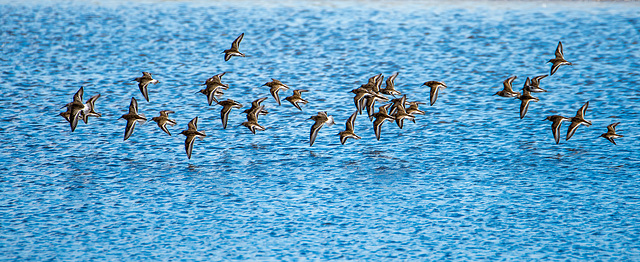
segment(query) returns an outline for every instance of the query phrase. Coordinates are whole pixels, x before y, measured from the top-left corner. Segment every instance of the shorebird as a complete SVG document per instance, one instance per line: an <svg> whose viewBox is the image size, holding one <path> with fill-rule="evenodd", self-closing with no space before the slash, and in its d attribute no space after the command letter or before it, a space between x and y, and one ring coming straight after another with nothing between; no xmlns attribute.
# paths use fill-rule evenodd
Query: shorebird
<svg viewBox="0 0 640 262"><path fill-rule="evenodd" d="M548 92L537 85L533 85L532 82L528 76L523 87L523 89L527 89L530 92L537 93L544 92Z"/></svg>
<svg viewBox="0 0 640 262"><path fill-rule="evenodd" d="M270 92L279 105L281 105L281 104L278 92L282 89L287 90L289 90L289 87L278 80L272 78L272 81L266 83L262 86L266 86L270 87Z"/></svg>
<svg viewBox="0 0 640 262"><path fill-rule="evenodd" d="M133 132L135 128L136 122L145 122L147 119L142 114L138 114L138 104L136 99L132 97L130 104L128 113L121 116L121 118L125 119L127 122L124 135L124 140L126 140L130 137Z"/></svg>
<svg viewBox="0 0 640 262"><path fill-rule="evenodd" d="M68 103L61 108L67 108L67 112L60 113L60 116L63 116L70 124L71 130L73 133L77 126L78 120L82 113L85 108L85 104L82 102L84 90L81 86L78 91L74 94L72 102Z"/></svg>
<svg viewBox="0 0 640 262"><path fill-rule="evenodd" d="M82 113L85 124L88 124L88 118L91 116L96 117L100 117L103 115L102 114L95 111L95 101L102 95L98 94L97 94L88 99L85 105L85 109Z"/></svg>
<svg viewBox="0 0 640 262"><path fill-rule="evenodd" d="M512 76L503 81L503 90L500 91L494 94L503 97L508 97L506 98L512 97L516 97L520 96L520 92L513 91L512 86L513 81L518 77L516 76Z"/></svg>
<svg viewBox="0 0 640 262"><path fill-rule="evenodd" d="M136 78L133 80L139 82L138 86L145 99L149 102L148 89L149 88L147 88L150 83L155 84L159 83L159 81L155 79L153 79L151 74L148 72L142 72L143 76L141 77Z"/></svg>
<svg viewBox="0 0 640 262"><path fill-rule="evenodd" d="M540 92L548 92L540 87L540 81L549 75L545 74L545 75L541 75L533 77L531 80L530 85L532 88L537 90L538 89L542 91Z"/></svg>
<svg viewBox="0 0 640 262"><path fill-rule="evenodd" d="M372 115L374 112L375 102L378 101L385 102L390 100L386 97L372 92L371 95L367 96L364 97L365 101L365 107L368 115L370 119L372 119Z"/></svg>
<svg viewBox="0 0 640 262"><path fill-rule="evenodd" d="M224 60L227 61L233 56L238 56L245 57L245 54L239 52L239 45L243 38L244 34L243 32L241 35L234 40L232 44L230 49L224 50L223 53L225 53Z"/></svg>
<svg viewBox="0 0 640 262"><path fill-rule="evenodd" d="M414 122L415 122L415 116L412 115L407 113L405 110L404 106L400 107L397 107L395 114L393 115L398 126L401 130L403 127L403 123L404 119L408 119Z"/></svg>
<svg viewBox="0 0 640 262"><path fill-rule="evenodd" d="M365 98L366 97L371 95L370 91L365 88L361 87L360 87L350 91L350 92L355 94L354 99L354 103L359 114L363 113L362 112L362 108L364 107L363 102Z"/></svg>
<svg viewBox="0 0 640 262"><path fill-rule="evenodd" d="M181 134L186 136L185 144L185 148L188 158L189 159L190 159L193 147L194 141L196 137L202 139L206 136L205 131L198 131L197 128L198 117L193 118L188 124L188 129L181 132Z"/></svg>
<svg viewBox="0 0 640 262"><path fill-rule="evenodd" d="M559 115L551 115L553 116L549 116L543 120L548 120L552 122L551 128L556 144L559 144L560 136L560 128L562 124L562 122L567 121L571 121L571 118L564 117Z"/></svg>
<svg viewBox="0 0 640 262"><path fill-rule="evenodd" d="M203 89L198 92L201 93L207 96L207 99L209 106L214 102L218 103L218 101L215 97L220 97L225 94L219 89L223 87L223 86L218 83L212 83L214 82L206 84L207 86Z"/></svg>
<svg viewBox="0 0 640 262"><path fill-rule="evenodd" d="M157 123L158 127L167 134L171 136L171 134L166 127L167 124L171 126L173 126L177 124L175 120L169 119L168 114L172 113L176 113L173 111L167 110L163 110L158 113L161 114L157 117L153 117L152 120L153 121Z"/></svg>
<svg viewBox="0 0 640 262"><path fill-rule="evenodd" d="M585 114L588 107L589 102L588 101L577 111L576 116L571 118L571 123L568 129L567 134L566 141L568 141L573 135L578 127L581 125L591 126L591 122L584 119Z"/></svg>
<svg viewBox="0 0 640 262"><path fill-rule="evenodd" d="M395 85L394 82L399 73L397 72L387 78L386 82L386 86L384 89L380 89L380 92L383 94L387 95L391 95L395 97L397 95L401 95L401 92L400 92L395 89Z"/></svg>
<svg viewBox="0 0 640 262"><path fill-rule="evenodd" d="M539 99L535 97L531 96L530 92L528 88L523 88L523 94L517 97L517 98L521 100L520 111L520 119L523 119L526 114L528 110L529 105L531 101L537 102Z"/></svg>
<svg viewBox="0 0 640 262"><path fill-rule="evenodd" d="M559 66L564 65L572 65L572 63L566 60L565 59L563 55L563 47L561 42L559 41L558 45L555 52L555 58L548 61L547 63L552 63L551 72L550 70L550 75L553 75L557 70Z"/></svg>
<svg viewBox="0 0 640 262"><path fill-rule="evenodd" d="M221 86L219 87L226 90L229 88L228 84L225 84L221 82L221 77L225 75L226 73L227 72L223 72L215 75L207 79L203 85L207 85L208 86L214 84Z"/></svg>
<svg viewBox="0 0 640 262"><path fill-rule="evenodd" d="M252 114L257 112L257 116L260 115L267 115L268 113L268 111L264 109L264 106L261 106L261 104L265 99L266 101L267 97L263 97L255 100L251 103L251 107L250 108L243 111L242 113L248 114Z"/></svg>
<svg viewBox="0 0 640 262"><path fill-rule="evenodd" d="M258 117L259 113L263 110L264 106L264 105L259 106L259 107L252 111L247 113L247 121L244 122L240 125L247 127L254 135L256 130L258 130L263 131L267 129L258 124Z"/></svg>
<svg viewBox="0 0 640 262"><path fill-rule="evenodd" d="M404 111L409 114L414 115L416 114L425 115L425 112L419 109L419 105L421 104L425 104L425 103L415 101L417 102L405 102L410 106Z"/></svg>
<svg viewBox="0 0 640 262"><path fill-rule="evenodd" d="M314 142L321 127L326 124L328 126L334 125L334 121L333 117L328 115L326 111L321 111L316 115L309 118L315 121L310 130L310 146L312 146Z"/></svg>
<svg viewBox="0 0 640 262"><path fill-rule="evenodd" d="M395 120L395 118L387 113L387 108L391 105L389 104L378 107L380 108L378 112L373 114L374 119L373 123L374 131L377 140L380 140L381 127L384 122L386 121L390 121L390 122Z"/></svg>
<svg viewBox="0 0 640 262"><path fill-rule="evenodd" d="M607 126L608 131L606 133L600 134L602 135L600 136L605 138L615 145L616 145L614 138L619 138L624 136L622 135L616 134L616 130L615 129L618 124L620 124L620 122L616 122Z"/></svg>
<svg viewBox="0 0 640 262"><path fill-rule="evenodd" d="M239 109L243 107L242 104L239 103L231 99L226 99L228 100L218 102L219 105L223 106L222 110L221 108L221 118L223 126L223 129L226 129L229 112L230 112L232 108L236 108Z"/></svg>
<svg viewBox="0 0 640 262"><path fill-rule="evenodd" d="M379 92L379 88L381 84L383 76L382 74L378 74L369 78L367 83L360 86L360 88L366 89L366 90L377 93Z"/></svg>
<svg viewBox="0 0 640 262"><path fill-rule="evenodd" d="M298 109L301 111L303 111L302 110L298 103L302 103L306 105L308 102L308 101L302 98L301 95L302 92L308 92L308 90L296 89L298 90L293 90L293 95L291 96L286 97L285 100L288 101Z"/></svg>
<svg viewBox="0 0 640 262"><path fill-rule="evenodd" d="M346 127L345 131L342 131L337 134L341 137L340 138L341 144L344 145L347 139L350 138L356 139L360 139L362 138L354 133L354 128L355 120L357 115L357 111L356 111L347 119L346 123Z"/></svg>
<svg viewBox="0 0 640 262"><path fill-rule="evenodd" d="M438 94L440 89L444 89L447 87L443 82L437 81L429 81L422 84L430 87L430 106L434 106L433 105L436 101L438 97Z"/></svg>

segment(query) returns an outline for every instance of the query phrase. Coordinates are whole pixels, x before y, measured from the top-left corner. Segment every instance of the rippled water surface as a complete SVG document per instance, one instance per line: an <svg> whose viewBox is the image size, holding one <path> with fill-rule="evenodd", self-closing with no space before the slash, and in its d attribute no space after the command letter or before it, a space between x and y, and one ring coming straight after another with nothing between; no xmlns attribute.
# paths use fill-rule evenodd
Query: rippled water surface
<svg viewBox="0 0 640 262"><path fill-rule="evenodd" d="M640 107L640 4L634 3L550 2L305 2L265 3L246 1L232 4L220 2L5 2L0 5L0 139L0 257L12 260L267 260L544 260L609 260L640 261L639 111ZM354 131L363 138L341 145L337 135L355 108L351 91L378 73L388 76L400 71L395 87L411 101L429 102L429 90L421 84L433 79L447 83L434 106L422 105L425 114L399 128L393 123L384 124L381 141L376 141L371 123L364 114L357 117ZM254 134L241 125L245 116L234 108L227 129L222 128L219 105L208 106L204 95L197 93L206 78L227 71L222 80L230 85L222 99L231 98L248 107L251 101L265 95L268 114L259 120L268 130ZM519 100L492 96L509 76L518 75L513 87L520 89L526 77L548 73L558 40L563 42L565 57L574 64L541 81L548 93L540 93L524 119L519 118ZM140 112L151 118L161 110L173 110L178 126L168 127L174 136L165 135L152 121L138 125L130 139L123 141L125 121L117 118L126 113L131 97L138 99ZM74 133L59 113L80 86L84 86L85 98L101 93L95 107L103 116L78 125ZM587 118L594 125L580 127L572 139L555 144L546 116L557 114L571 116L588 100ZM275 77L293 88L311 90L303 96L310 101L301 112L285 101L279 107L263 85ZM182 132L195 116L208 137L196 141L191 160L186 157ZM323 126L313 147L309 147L310 116L325 110L336 119L336 126ZM145 101L132 79L149 70L161 83L149 86L150 102ZM247 55L224 62L222 53L239 34L246 33L239 49ZM617 146L598 136L613 122L619 122ZM281 99L292 94L284 89Z"/></svg>

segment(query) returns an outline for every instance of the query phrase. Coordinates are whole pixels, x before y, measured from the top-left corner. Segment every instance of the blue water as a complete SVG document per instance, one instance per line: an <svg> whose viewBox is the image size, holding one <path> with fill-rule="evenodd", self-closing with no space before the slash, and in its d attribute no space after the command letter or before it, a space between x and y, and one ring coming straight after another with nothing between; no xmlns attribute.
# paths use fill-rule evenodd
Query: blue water
<svg viewBox="0 0 640 262"><path fill-rule="evenodd" d="M640 102L640 5L636 3L560 2L400 2L318 1L271 3L244 1L235 4L220 2L5 2L0 5L0 143L0 256L2 260L254 260L518 260L607 260L640 261L640 135L638 131ZM387 76L400 71L395 87L413 101L429 102L429 91L420 84L433 79L447 83L434 106L422 105L427 114L399 129L392 123L384 124L381 141L376 141L371 124L364 114L357 118L355 132L363 138L341 145L337 134L354 108L351 91L379 72ZM199 84L212 75L226 71L223 81L231 86L223 95L246 105L263 95L268 113L259 122L268 129L253 135L239 124L246 120L240 110L231 111L228 129L222 129L219 105L208 106ZM524 119L519 119L519 100L492 96L509 76L518 75L513 87L519 89L527 76L547 74L558 41L563 41L565 57L574 64L541 81L548 93L540 93ZM138 126L129 140L123 141L125 121L117 118L126 113L131 97L138 99L140 112L151 118L161 110L173 110L178 126L168 128L174 136L165 135L152 121ZM104 115L79 124L74 133L59 113L80 86L85 86L85 100L99 92L96 110ZM572 116L585 101L590 102L586 117L594 126L580 127L572 139L555 144L546 116L557 114ZM301 112L285 101L278 107L263 83L276 77L294 89L309 89L302 95L310 101ZM197 115L208 136L195 142L192 158L187 160L181 131ZM311 119L318 111L328 111L336 120L336 125L322 128L312 148L308 143ZM150 103L144 100L133 79L144 71L150 71L161 83L149 86ZM239 34L246 33L239 49L247 55L224 62L222 53ZM619 122L617 146L598 136L613 122ZM283 90L281 100L292 93Z"/></svg>

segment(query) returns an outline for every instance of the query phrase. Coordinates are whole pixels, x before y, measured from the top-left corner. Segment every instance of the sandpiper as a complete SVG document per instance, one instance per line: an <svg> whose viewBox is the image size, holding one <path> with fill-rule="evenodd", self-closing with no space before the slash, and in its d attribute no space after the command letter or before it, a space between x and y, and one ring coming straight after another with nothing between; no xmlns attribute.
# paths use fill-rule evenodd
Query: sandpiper
<svg viewBox="0 0 640 262"><path fill-rule="evenodd" d="M551 115L553 116L549 116L543 120L547 120L552 121L551 129L555 140L556 144L559 144L560 136L560 128L562 124L563 121L571 121L571 118L564 117L559 115Z"/></svg>
<svg viewBox="0 0 640 262"><path fill-rule="evenodd" d="M201 93L207 96L207 99L209 106L214 102L218 103L217 97L218 98L225 94L219 89L223 87L223 86L218 83L207 83L205 88L199 91L199 93Z"/></svg>
<svg viewBox="0 0 640 262"><path fill-rule="evenodd" d="M382 74L378 74L369 78L367 83L360 86L360 88L367 89L365 90L376 92L376 94L379 90L379 85L381 84L383 76ZM373 91L377 88L375 87L378 87L378 91Z"/></svg>
<svg viewBox="0 0 640 262"><path fill-rule="evenodd" d="M516 97L520 96L520 92L513 91L512 86L513 81L518 77L516 76L512 76L503 81L503 90L500 91L494 94L503 97L508 97L506 98L512 97Z"/></svg>
<svg viewBox="0 0 640 262"><path fill-rule="evenodd" d="M370 119L372 119L372 115L374 112L375 102L378 101L385 102L390 100L386 97L382 95L375 93L371 93L371 95L367 96L364 97L365 101L365 107L368 115Z"/></svg>
<svg viewBox="0 0 640 262"><path fill-rule="evenodd" d="M223 72L215 75L207 79L203 85L210 85L215 84L220 86L220 88L227 90L229 87L229 85L221 82L222 81L221 79L226 73L227 72Z"/></svg>
<svg viewBox="0 0 640 262"><path fill-rule="evenodd" d="M447 87L443 82L437 81L428 81L423 84L430 87L430 106L434 106L433 105L436 101L438 97L438 94L440 89L444 89Z"/></svg>
<svg viewBox="0 0 640 262"><path fill-rule="evenodd" d="M333 117L328 115L326 111L321 111L316 115L309 118L315 121L310 130L310 146L312 146L314 142L321 127L326 124L328 126L334 125L334 121Z"/></svg>
<svg viewBox="0 0 640 262"><path fill-rule="evenodd" d="M221 118L223 126L223 129L226 129L227 124L228 116L232 108L236 108L239 109L243 107L243 105L231 99L226 99L228 100L218 102L219 105L223 106L222 110L221 108Z"/></svg>
<svg viewBox="0 0 640 262"><path fill-rule="evenodd" d="M245 57L245 54L239 52L239 45L243 38L244 34L243 32L241 35L234 40L232 44L230 49L224 50L223 53L225 53L224 60L227 61L233 56L238 56Z"/></svg>
<svg viewBox="0 0 640 262"><path fill-rule="evenodd" d="M309 102L301 97L301 93L304 92L308 92L308 90L296 89L298 90L293 90L293 95L291 96L286 97L285 100L289 101L294 106L301 111L303 111L302 110L298 103L302 103L306 105Z"/></svg>
<svg viewBox="0 0 640 262"><path fill-rule="evenodd" d="M175 120L169 119L168 114L175 113L174 111L167 110L163 110L158 113L161 114L157 117L153 117L151 121L155 121L162 131L171 136L171 134L166 127L167 124L171 126L173 126L177 124Z"/></svg>
<svg viewBox="0 0 640 262"><path fill-rule="evenodd" d="M589 101L588 101L577 111L576 116L571 118L571 123L568 129L567 134L566 141L568 141L573 135L578 127L581 125L591 126L591 122L584 119L585 114L588 107Z"/></svg>
<svg viewBox="0 0 640 262"><path fill-rule="evenodd" d="M555 58L548 61L547 63L552 63L551 72L550 70L550 75L553 75L557 70L559 66L564 65L572 65L572 63L567 61L564 57L563 54L563 47L561 42L559 41L558 45L555 52Z"/></svg>
<svg viewBox="0 0 640 262"><path fill-rule="evenodd" d="M548 92L540 87L540 81L549 75L545 74L546 75L541 75L533 77L531 80L530 86L537 90L538 89L543 91L541 92Z"/></svg>
<svg viewBox="0 0 640 262"><path fill-rule="evenodd" d="M419 109L419 105L421 104L425 104L425 103L415 101L417 102L407 102L405 103L409 105L409 107L405 109L406 113L413 115L417 114L424 115L425 115L425 112Z"/></svg>
<svg viewBox="0 0 640 262"><path fill-rule="evenodd" d="M386 82L386 86L384 89L380 89L380 91L382 94L395 96L400 95L401 95L401 92L400 92L395 89L395 85L394 82L396 77L398 76L399 72L396 72L387 78Z"/></svg>
<svg viewBox="0 0 640 262"><path fill-rule="evenodd" d="M380 140L381 127L384 122L386 121L390 121L390 122L395 120L395 118L387 113L387 108L392 104L388 104L379 107L379 111L372 116L376 119L373 122L374 131L377 140Z"/></svg>
<svg viewBox="0 0 640 262"><path fill-rule="evenodd" d="M288 86L284 84L280 81L272 78L272 81L266 83L262 86L266 86L270 87L270 92L279 105L281 105L278 92L282 89L288 90L289 88Z"/></svg>
<svg viewBox="0 0 640 262"><path fill-rule="evenodd" d="M247 127L254 135L256 130L258 130L263 131L267 129L258 124L258 117L259 113L263 110L264 106L264 105L259 106L259 107L252 111L247 113L247 121L244 122L240 125Z"/></svg>
<svg viewBox="0 0 640 262"><path fill-rule="evenodd" d="M366 97L371 95L370 91L365 88L361 87L360 87L350 91L350 92L355 94L354 99L354 103L359 114L363 113L362 112L362 108L364 107L363 103L365 98Z"/></svg>
<svg viewBox="0 0 640 262"><path fill-rule="evenodd" d="M607 126L608 131L606 133L600 134L602 135L600 136L605 138L615 145L616 145L614 138L619 138L624 136L622 135L616 134L616 130L615 129L618 124L620 124L620 122L616 122Z"/></svg>
<svg viewBox="0 0 640 262"><path fill-rule="evenodd" d="M257 112L257 115L255 116L262 115L267 115L268 113L268 111L264 109L264 106L261 107L261 103L265 100L267 99L267 97L263 97L255 100L251 103L251 107L250 108L243 111L242 113L248 114L252 114L256 112Z"/></svg>
<svg viewBox="0 0 640 262"><path fill-rule="evenodd" d="M415 116L412 115L407 113L404 106L397 106L396 109L395 114L393 115L398 126L401 130L403 127L403 123L404 119L408 119L414 122L415 122ZM403 98L406 102L406 95L404 95ZM404 105L404 101L403 102L402 104Z"/></svg>
<svg viewBox="0 0 640 262"><path fill-rule="evenodd" d="M97 94L88 99L85 105L86 109L86 110L83 111L83 120L87 125L88 123L88 118L91 116L96 117L100 117L103 115L102 114L95 111L95 101L102 95L98 94Z"/></svg>
<svg viewBox="0 0 640 262"><path fill-rule="evenodd" d="M185 144L185 148L188 158L189 159L190 159L193 147L194 141L196 137L202 139L206 136L205 131L198 131L197 128L198 117L193 118L188 124L188 129L181 132L181 134L185 135L186 137Z"/></svg>
<svg viewBox="0 0 640 262"><path fill-rule="evenodd" d="M347 139L350 138L356 139L361 139L361 137L355 134L354 131L354 126L356 117L358 112L356 111L350 116L346 122L346 127L345 131L342 131L337 134L341 137L340 138L341 144L344 145Z"/></svg>
<svg viewBox="0 0 640 262"><path fill-rule="evenodd" d="M124 135L124 140L126 140L130 137L133 132L135 128L136 122L140 121L141 122L145 122L147 119L142 114L138 114L138 104L135 98L132 97L130 104L128 113L121 116L121 118L125 119L127 122Z"/></svg>
<svg viewBox="0 0 640 262"><path fill-rule="evenodd" d="M138 86L145 99L149 102L148 90L147 86L148 88L149 83L155 84L159 83L159 81L155 79L153 79L151 74L148 72L142 72L143 76L141 77L136 78L133 80L139 82Z"/></svg>
<svg viewBox="0 0 640 262"><path fill-rule="evenodd" d="M524 84L523 89L527 89L530 92L537 93L544 92L548 92L537 85L533 85L532 82L528 76Z"/></svg>
<svg viewBox="0 0 640 262"><path fill-rule="evenodd" d="M536 102L540 100L536 97L531 96L530 92L527 88L523 88L523 92L521 96L516 97L521 100L520 111L520 119L523 119L526 114L528 110L529 104L532 101Z"/></svg>
<svg viewBox="0 0 640 262"><path fill-rule="evenodd" d="M80 87L78 91L73 95L73 101L69 103L62 107L63 108L67 107L67 111L60 114L62 116L69 122L71 127L71 131L74 132L77 126L78 119L83 116L82 114L87 106L82 102L84 91L83 87Z"/></svg>

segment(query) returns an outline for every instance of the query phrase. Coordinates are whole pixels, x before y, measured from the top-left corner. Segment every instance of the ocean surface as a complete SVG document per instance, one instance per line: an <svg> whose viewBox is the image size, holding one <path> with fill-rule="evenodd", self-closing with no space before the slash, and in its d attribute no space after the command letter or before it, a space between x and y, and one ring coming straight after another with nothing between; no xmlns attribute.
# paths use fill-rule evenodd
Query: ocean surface
<svg viewBox="0 0 640 262"><path fill-rule="evenodd" d="M492 261L640 261L640 4L636 2L526 2L316 1L264 2L251 0L231 3L220 1L0 1L0 260L30 261L53 260L165 261L170 260L227 261L231 260ZM354 132L363 138L341 145L338 134L355 108L351 91L378 73L386 77L399 71L395 86L411 101L429 102L429 89L421 84L435 79L447 83L434 106L420 105L426 114L405 122L402 130L393 123L385 123L378 142L366 113L357 117ZM565 59L573 62L540 82L547 93L534 93L541 101L532 102L524 119L519 119L520 100L494 96L508 76L517 75L513 89L521 89L526 77L548 74L558 41L563 42ZM222 72L229 87L222 98L240 101L245 108L231 110L228 128L222 129L219 105L208 106L206 97L198 92L207 78ZM122 141L130 98L138 99L139 111L151 119L161 110L175 110L171 117L178 122L167 136L153 121L138 125L130 139ZM79 123L74 133L60 113L82 85L85 99L100 94L95 107L102 117ZM547 116L558 114L570 117L588 100L587 118L593 126L581 126L569 141L564 140L568 123L563 124L560 144L555 144ZM264 97L269 114L259 119L266 129L254 135L240 124L247 118L241 113L255 98ZM308 89L301 112L284 99L292 90L281 90L279 107L263 84L276 78L294 89ZM196 115L207 137L195 141L192 158L188 160L181 132ZM337 124L322 127L313 146L309 146L310 117L325 110ZM149 87L150 102L145 101L134 80L146 70L161 82ZM241 32L245 34L239 50L247 55L224 62L222 53ZM618 121L616 146L600 136L613 123Z"/></svg>

